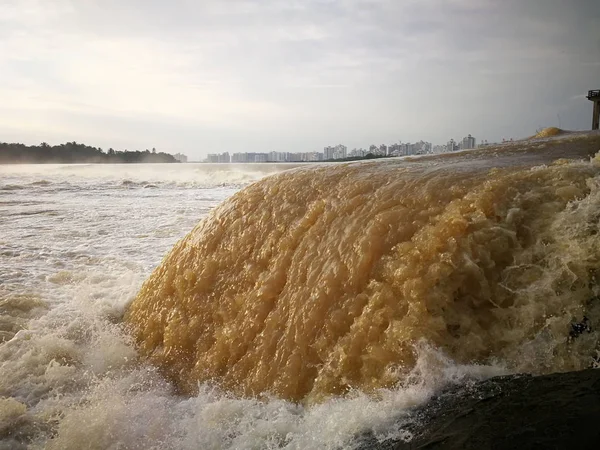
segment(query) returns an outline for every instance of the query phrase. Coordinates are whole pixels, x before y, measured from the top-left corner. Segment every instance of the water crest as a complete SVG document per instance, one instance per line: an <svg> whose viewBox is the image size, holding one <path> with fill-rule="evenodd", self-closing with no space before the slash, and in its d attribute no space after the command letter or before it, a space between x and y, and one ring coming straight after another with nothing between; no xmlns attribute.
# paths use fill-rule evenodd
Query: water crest
<svg viewBox="0 0 600 450"><path fill-rule="evenodd" d="M538 145L514 144L495 151L480 151L442 157L306 168L269 177L242 190L218 207L170 252L146 283L129 309L126 320L142 351L186 392L195 392L199 382L216 382L223 388L249 397L268 393L292 400L318 401L356 389L369 393L402 382L416 363L414 344L424 339L461 364L501 362L514 371L548 372L580 369L593 364L598 336L593 326L573 338L573 323L598 323L598 286L596 280L600 250L597 239L600 199L600 164L588 157L600 148L598 137L554 141Z"/></svg>

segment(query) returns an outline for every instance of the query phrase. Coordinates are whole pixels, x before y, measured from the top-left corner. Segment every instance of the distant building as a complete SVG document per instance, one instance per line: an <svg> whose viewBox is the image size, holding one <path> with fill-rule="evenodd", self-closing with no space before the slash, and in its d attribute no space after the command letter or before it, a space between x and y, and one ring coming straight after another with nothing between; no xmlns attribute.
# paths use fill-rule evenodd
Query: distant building
<svg viewBox="0 0 600 450"><path fill-rule="evenodd" d="M328 146L324 148L323 157L324 160L342 159L347 157L347 147L341 144L339 144L334 147Z"/></svg>
<svg viewBox="0 0 600 450"><path fill-rule="evenodd" d="M413 144L407 143L382 144L378 146L372 144L368 150L361 148L360 149L354 148L350 153L345 145L339 144L335 146L330 146L324 147L323 153L319 152L300 152L296 153L272 151L267 153L246 152L242 153L234 153L230 156L227 152L220 154L209 154L205 162L214 163L252 163L275 162L310 162L328 160L341 160L349 157L364 157L370 154L381 156L402 156L416 154L425 154L432 153L433 149L432 143L421 141ZM187 156L180 154L175 155L183 160L187 161ZM457 148L456 143L452 140L454 143L453 150Z"/></svg>
<svg viewBox="0 0 600 450"><path fill-rule="evenodd" d="M354 148L354 149L350 151L349 156L352 157L364 157L368 153L367 150L361 148L359 149Z"/></svg>
<svg viewBox="0 0 600 450"><path fill-rule="evenodd" d="M231 162L234 163L247 163L248 161L247 153L234 153L233 155L232 153Z"/></svg>
<svg viewBox="0 0 600 450"><path fill-rule="evenodd" d="M342 159L347 157L347 147L343 145L339 144L334 148L334 159Z"/></svg>
<svg viewBox="0 0 600 450"><path fill-rule="evenodd" d="M182 163L186 163L188 162L188 158L185 154L177 153L176 154L172 156L179 162Z"/></svg>
<svg viewBox="0 0 600 450"><path fill-rule="evenodd" d="M268 154L268 158L267 161L270 162L285 162L286 160L286 153L285 153L273 151Z"/></svg>
<svg viewBox="0 0 600 450"><path fill-rule="evenodd" d="M326 147L324 147L324 152L323 152L325 160L334 159L334 147L328 146Z"/></svg>
<svg viewBox="0 0 600 450"><path fill-rule="evenodd" d="M373 145L372 144L369 148L369 152L377 156L385 156L387 153L387 146L383 144L379 146Z"/></svg>
<svg viewBox="0 0 600 450"><path fill-rule="evenodd" d="M471 136L471 134L467 135L469 136L463 138L462 143L462 149L472 149L476 148L476 142L475 138Z"/></svg>
<svg viewBox="0 0 600 450"><path fill-rule="evenodd" d="M423 155L432 153L432 145L431 143L421 140L411 146L411 154Z"/></svg>
<svg viewBox="0 0 600 450"><path fill-rule="evenodd" d="M446 147L446 151L448 152L452 152L458 150L458 146L454 140L455 139L451 139L447 144Z"/></svg>
<svg viewBox="0 0 600 450"><path fill-rule="evenodd" d="M323 160L323 154L322 154L318 152L308 152L303 154L303 161L318 161Z"/></svg>
<svg viewBox="0 0 600 450"><path fill-rule="evenodd" d="M268 162L268 154L264 153L256 153L254 156L254 162L259 163Z"/></svg>

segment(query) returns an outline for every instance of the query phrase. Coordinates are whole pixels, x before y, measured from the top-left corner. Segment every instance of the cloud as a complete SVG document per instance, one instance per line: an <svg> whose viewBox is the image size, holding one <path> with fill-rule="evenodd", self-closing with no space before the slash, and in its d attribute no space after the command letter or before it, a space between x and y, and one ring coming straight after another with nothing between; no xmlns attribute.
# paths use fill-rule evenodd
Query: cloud
<svg viewBox="0 0 600 450"><path fill-rule="evenodd" d="M476 0L291 0L180 1L140 0L5 0L0 7L0 95L4 100L0 110L0 131L27 142L52 129L58 138L87 141L106 134L121 142L171 141L189 153L240 149L259 151L275 147L292 151L314 150L341 140L351 147L378 142L425 139L441 142L470 133L491 139L530 134L541 122L549 120L573 97L590 88L597 75L592 55L599 55L600 43L594 34L600 25L597 2L579 0L566 4L557 0L508 1ZM565 121L587 126L587 104L565 110Z"/></svg>

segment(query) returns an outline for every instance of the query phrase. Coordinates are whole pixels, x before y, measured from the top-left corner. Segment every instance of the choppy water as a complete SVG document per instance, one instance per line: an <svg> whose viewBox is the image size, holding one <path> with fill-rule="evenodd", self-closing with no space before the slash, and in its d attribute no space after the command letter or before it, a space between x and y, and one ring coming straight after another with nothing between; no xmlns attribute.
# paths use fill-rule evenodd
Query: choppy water
<svg viewBox="0 0 600 450"><path fill-rule="evenodd" d="M387 374L392 340L377 335L394 319L393 296L401 303L412 297L402 279L402 255L423 259L429 241L432 255L445 254L430 243L450 241L440 231L414 241L425 247L399 249L394 228L406 216L394 213L394 199L415 182L393 184L407 172L421 171L430 184L402 208L413 208L412 217L427 222L430 217L441 217L436 223L456 223L469 202L448 212L443 200L435 207L421 207L436 194L435 180L445 172L444 185L451 198L468 197L470 182L452 182L452 173L464 181L473 173L487 174L491 166L511 167L512 178L488 186L486 201L493 201L493 193L519 181L515 171L523 170L535 186L553 186L544 191L554 201L546 212L555 229L563 229L571 260L584 259L584 269L597 264L595 247L583 254L573 243L589 244L598 199L597 163L589 162L597 142L571 143L571 156L581 161L549 168L534 152L544 150L548 161L565 152L550 148L508 149L472 157L449 157L400 162L334 166L279 175L233 197L244 185L290 166L258 165L249 166L157 165L117 166L0 166L0 346L0 448L115 449L353 448L355 435L371 429L379 439L408 438L398 420L409 407L423 403L444 385L520 370L541 370L516 363L500 351L495 359L457 352L458 345L445 345L435 338L461 329L427 318L429 333L416 333L415 316L405 324L407 342L400 346L398 378L366 381L362 374ZM250 369L237 388L232 381L240 372L232 365L230 378L210 373L220 354L235 352L236 330L257 344L245 348L262 350L265 336L247 334L249 324L263 314L256 308L230 322L221 296L228 288L242 310L244 300L266 298L280 276L282 260L293 275L290 291L278 290L301 323L274 320L267 328L287 337L280 342L301 347L302 336L316 337L305 349L331 340L331 353L321 347L322 362L317 371L296 363L298 379L308 379L326 365L325 374L344 383L343 389L331 382L313 396L318 402L293 402L311 390L286 390L286 358L272 358L274 370L262 383L264 395L248 396L257 378ZM231 197L205 225L200 225L162 264L173 269L171 280L190 280L212 267L211 283L190 283L206 306L222 319L232 340L202 342L202 327L172 326L189 293L181 282L182 296L167 294L160 278L147 284L136 313L128 319L144 349L164 372L146 362L124 330L123 311L167 252L218 204ZM525 325L515 327L519 351L509 353L527 361L557 362L543 352L562 352L568 337L568 323L583 312L580 306L566 305L567 314L557 315L562 297L557 293L545 327L536 311L532 295L522 302L529 315ZM176 343L184 388L193 395L182 395L171 371L173 356L145 334L156 336L156 297L170 305L166 315L170 338L165 340L165 323L160 333L163 344ZM362 342L346 362L342 356L348 348L336 333L343 332L347 299L368 285L359 325L344 333L347 342ZM532 268L537 262L518 261L523 270L513 270L512 288L520 290L527 277L540 286L556 287ZM336 309L315 318L298 306L304 293L314 302L340 300ZM443 279L443 264L432 256L428 264L436 270L436 281L420 275L410 286L422 293ZM190 331L209 359L204 366L184 352ZM369 355L379 360L372 373L355 369L352 362ZM596 335L588 333L577 354L589 360ZM456 273L477 273L458 252L447 261L463 268ZM455 310L449 317L481 334L481 321L458 317ZM504 219L529 226L527 214L505 209ZM311 227L321 219L336 223L338 234L327 239L327 228ZM369 256L356 271L349 266L353 253ZM578 230L568 229L571 212L588 225ZM595 290L591 278L576 296L577 301ZM270 360L268 351L258 351L257 368ZM577 267L566 291L581 284ZM278 322L296 328L296 334L281 333ZM478 243L507 234L497 230L481 238ZM301 267L320 268L313 281ZM442 304L446 289L437 289L433 298ZM185 255L181 245L205 249ZM567 177L567 183L553 183L554 177ZM266 315L278 313L272 301ZM475 341L458 332L468 346ZM565 274L552 266L560 282ZM579 190L562 189L575 182ZM152 282L160 295L152 297ZM415 233L428 227L416 224ZM291 246L290 231L298 242Z"/></svg>
<svg viewBox="0 0 600 450"><path fill-rule="evenodd" d="M405 406L423 402L446 378L461 378L472 369L462 371L434 352L424 350L423 364L441 364L447 371L427 386L416 384L405 390L386 391L378 402L359 393L309 409L277 398L259 400L237 398L205 383L194 397L179 396L171 384L140 359L130 338L123 332L121 322L123 311L161 258L214 207L247 184L273 172L289 169L290 165L211 166L190 164L186 165L32 165L0 166L0 448L117 449L325 448L348 445L357 430L374 429L391 436L398 433L385 425Z"/></svg>

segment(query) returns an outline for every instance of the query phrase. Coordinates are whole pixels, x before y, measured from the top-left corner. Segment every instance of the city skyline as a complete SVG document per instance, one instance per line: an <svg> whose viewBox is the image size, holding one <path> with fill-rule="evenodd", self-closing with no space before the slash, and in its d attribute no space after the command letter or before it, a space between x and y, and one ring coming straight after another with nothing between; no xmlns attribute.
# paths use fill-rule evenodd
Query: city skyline
<svg viewBox="0 0 600 450"><path fill-rule="evenodd" d="M539 0L495 2L491 0L428 0L423 2L382 0L281 2L252 0L187 2L180 0L171 2L131 0L96 2L5 0L0 7L0 82L0 141L35 143L92 142L107 148L163 148L198 160L210 153L242 148L253 151L281 146L292 151L321 148L323 142L348 142L363 148L375 141L392 142L399 136L414 142L424 135L434 142L444 142L453 134L465 135L472 130L492 141L530 136L540 127L557 126L567 129L588 129L591 104L584 98L588 90L597 88L599 70L597 28L600 18L600 6L593 0Z"/></svg>
<svg viewBox="0 0 600 450"><path fill-rule="evenodd" d="M430 142L420 140L413 143L400 141L390 144L371 145L366 148L354 148L349 151L347 145L339 144L332 146L325 146L322 152L317 151L297 152L274 151L264 152L225 152L208 154L205 160L200 162L215 163L251 163L274 162L311 162L341 160L348 158L361 158L370 154L379 157L386 156L390 157L397 156L405 156L431 154L463 150L474 149L478 147L476 138L469 134L458 142L452 138L444 145L435 145ZM486 146L491 144L486 140L482 140L480 145Z"/></svg>

